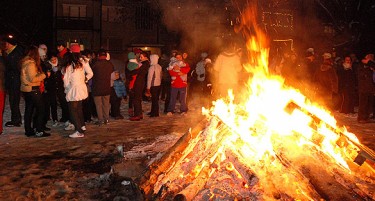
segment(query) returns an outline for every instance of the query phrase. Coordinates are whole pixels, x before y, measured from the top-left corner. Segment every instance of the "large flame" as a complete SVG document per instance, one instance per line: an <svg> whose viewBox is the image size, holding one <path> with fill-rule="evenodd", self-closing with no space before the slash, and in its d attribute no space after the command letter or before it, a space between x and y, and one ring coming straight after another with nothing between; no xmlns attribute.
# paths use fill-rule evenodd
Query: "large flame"
<svg viewBox="0 0 375 201"><path fill-rule="evenodd" d="M228 97L215 101L211 110L202 109L204 114L216 116L228 126L231 134L225 141L221 150L229 149L240 157L240 161L245 161L257 174L264 175L259 177L263 186L267 186L270 175L282 175L283 181L291 189L297 189L295 197L309 197L299 184L298 179L292 178L293 175L282 174L282 164L274 162L275 157L279 157L280 153L288 154L288 158L298 159L307 154L313 154L314 150L324 153L334 163L346 169L350 174L350 169L347 161L352 161L355 154L352 149L348 151L345 147L341 148L336 144L341 136L345 136L354 142L359 143L358 139L344 128L338 127L334 118L329 111L311 102L302 94L298 90L285 86L282 77L270 74L268 70L268 56L269 51L267 37L255 25L254 9L248 9L242 15L243 27L251 26L245 34L249 34L246 45L249 52L249 63L243 67L252 75L247 84L246 98L238 104L232 91L228 91ZM221 158L226 159L225 153L223 150ZM228 171L234 167L227 167ZM244 92L242 91L241 98Z"/></svg>
<svg viewBox="0 0 375 201"><path fill-rule="evenodd" d="M142 185L146 192L153 192L165 200L172 194L176 198L180 195L184 196L185 200L320 200L322 196L310 180L318 175L323 175L332 183L332 178L340 180L340 184L346 188L344 180L351 184L351 188L364 189L357 177L353 160L358 154L360 143L354 134L350 133L343 127L337 126L335 118L326 110L318 105L313 103L297 90L285 85L282 77L270 74L268 70L268 55L269 51L267 38L257 26L255 21L256 9L251 8L243 12L242 20L243 24L238 30L242 30L249 40L246 42L249 58L245 68L251 76L246 85L246 91L241 91L241 97L236 97L232 90L228 90L228 96L213 102L213 106L208 109L203 108L203 113L210 119L204 130L185 134L163 158L160 163L156 163L153 167L153 174L145 179ZM356 190L359 194L367 196L360 190ZM314 184L321 185L320 180Z"/></svg>

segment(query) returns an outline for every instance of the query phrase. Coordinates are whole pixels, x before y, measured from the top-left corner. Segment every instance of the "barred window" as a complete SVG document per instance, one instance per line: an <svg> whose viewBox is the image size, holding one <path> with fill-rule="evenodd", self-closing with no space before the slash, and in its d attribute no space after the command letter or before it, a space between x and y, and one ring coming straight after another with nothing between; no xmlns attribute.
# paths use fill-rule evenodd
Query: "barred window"
<svg viewBox="0 0 375 201"><path fill-rule="evenodd" d="M137 30L152 30L153 28L153 12L149 7L143 6L137 6L135 12L135 26Z"/></svg>

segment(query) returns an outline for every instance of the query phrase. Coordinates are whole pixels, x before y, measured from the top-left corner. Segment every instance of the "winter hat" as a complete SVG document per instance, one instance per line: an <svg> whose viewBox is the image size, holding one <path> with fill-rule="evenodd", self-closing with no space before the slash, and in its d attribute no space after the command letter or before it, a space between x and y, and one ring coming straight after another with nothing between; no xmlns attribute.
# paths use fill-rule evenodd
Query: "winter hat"
<svg viewBox="0 0 375 201"><path fill-rule="evenodd" d="M128 56L129 61L127 65L127 69L131 71L136 69L138 68L138 64L136 59L135 59L136 57L134 52L130 52L129 51Z"/></svg>
<svg viewBox="0 0 375 201"><path fill-rule="evenodd" d="M309 57L314 55L315 53L313 48L308 48L306 51L306 57Z"/></svg>
<svg viewBox="0 0 375 201"><path fill-rule="evenodd" d="M143 51L139 48L135 48L134 51L135 54L138 54L142 52Z"/></svg>
<svg viewBox="0 0 375 201"><path fill-rule="evenodd" d="M40 44L39 47L40 48L46 51L47 51L48 48L47 47L45 44Z"/></svg>
<svg viewBox="0 0 375 201"><path fill-rule="evenodd" d="M201 58L205 58L209 55L205 52L202 52L201 54Z"/></svg>
<svg viewBox="0 0 375 201"><path fill-rule="evenodd" d="M70 45L70 49L72 53L80 53L80 47L77 43L73 43Z"/></svg>
<svg viewBox="0 0 375 201"><path fill-rule="evenodd" d="M325 53L322 55L324 59L329 59L333 56L329 53Z"/></svg>
<svg viewBox="0 0 375 201"><path fill-rule="evenodd" d="M12 45L17 45L17 42L13 35L6 35L4 39L5 42L7 42Z"/></svg>
<svg viewBox="0 0 375 201"><path fill-rule="evenodd" d="M135 59L136 57L134 52L130 52L129 51L128 56L129 61L131 59Z"/></svg>

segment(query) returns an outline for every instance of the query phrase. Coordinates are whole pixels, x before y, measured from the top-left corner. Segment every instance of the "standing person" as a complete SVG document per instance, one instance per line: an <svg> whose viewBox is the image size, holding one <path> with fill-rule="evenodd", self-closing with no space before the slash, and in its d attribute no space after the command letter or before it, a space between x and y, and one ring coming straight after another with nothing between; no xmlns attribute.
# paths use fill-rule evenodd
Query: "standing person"
<svg viewBox="0 0 375 201"><path fill-rule="evenodd" d="M5 123L5 126L10 127L20 127L22 123L21 117L20 106L19 108L21 94L20 89L21 84L20 81L20 61L24 54L23 49L17 43L15 39L12 35L7 35L4 40L4 45L5 55L4 60L6 69L5 70L5 85L7 92L9 96L9 101L11 113L11 120Z"/></svg>
<svg viewBox="0 0 375 201"><path fill-rule="evenodd" d="M4 83L5 77L5 65L2 56L2 52L0 49L0 136L3 132L3 115L5 103L5 81Z"/></svg>
<svg viewBox="0 0 375 201"><path fill-rule="evenodd" d="M332 57L330 53L324 53L323 56L323 62L320 66L316 71L313 78L315 80L316 86L316 92L317 100L319 101L329 109L334 109L334 98L335 94L338 94L338 77L333 65Z"/></svg>
<svg viewBox="0 0 375 201"><path fill-rule="evenodd" d="M155 54L151 54L153 55L150 55L150 67L148 72L147 83L147 92L148 96L151 96L152 104L150 114L149 112L150 117L158 117L159 115L159 99L161 88L162 68L158 63L159 56Z"/></svg>
<svg viewBox="0 0 375 201"><path fill-rule="evenodd" d="M61 122L65 122L65 127L69 126L69 120L70 116L69 113L68 104L65 97L66 97L65 91L64 88L58 88L57 93L57 94L62 111L62 116L60 120L59 121ZM66 47L66 43L64 43L64 41L59 40L58 42L57 40L57 45L58 55L57 53L58 63L60 67L61 65L61 70L64 71L66 66L70 65L67 62L68 58L70 55L71 54L69 49ZM60 74L56 74L56 76L61 76L61 77L57 79L63 79L63 77L62 73Z"/></svg>
<svg viewBox="0 0 375 201"><path fill-rule="evenodd" d="M356 80L356 76L354 71L352 67L352 61L350 56L345 56L343 64L338 68L339 88L340 95L342 96L342 101L341 105L340 112L346 114L353 114L354 112L355 94Z"/></svg>
<svg viewBox="0 0 375 201"><path fill-rule="evenodd" d="M58 106L57 98L59 99L60 105L61 106L62 106L61 102L66 102L64 90L63 80L62 78L61 69L59 65L58 60L56 55L52 55L51 57L46 64L47 72L47 77L45 80L45 87L47 96L49 100L50 106L50 110L48 110L48 116L50 112L53 120L52 126L54 127L58 126L58 121L57 104ZM66 116L65 121L69 120ZM58 96L58 92L59 93L63 94ZM64 113L62 114L66 113L68 112L62 112Z"/></svg>
<svg viewBox="0 0 375 201"><path fill-rule="evenodd" d="M137 76L137 72L139 72L135 70L138 69L140 65L137 60L134 52L129 52L128 55L128 61L127 65L125 69L126 79L126 85L128 92L129 96L128 107L128 113L130 117L134 116L134 107L133 103L134 95L134 84Z"/></svg>
<svg viewBox="0 0 375 201"><path fill-rule="evenodd" d="M238 85L239 75L237 75L241 72L242 68L241 59L239 54L238 53L236 46L233 42L230 42L223 52L219 54L214 64L213 68L216 72L217 76L217 81L218 85L216 89L217 89L218 94L216 95L223 97L227 96L228 92L229 89L233 89L234 92L236 92Z"/></svg>
<svg viewBox="0 0 375 201"><path fill-rule="evenodd" d="M185 115L188 109L186 104L187 88L188 84L187 75L190 71L190 67L189 64L185 63L181 54L177 53L175 57L177 61L174 62L170 64L170 68L169 72L171 76L171 94L167 115L170 116L175 112L175 107L178 94L179 94L180 108L181 115Z"/></svg>
<svg viewBox="0 0 375 201"><path fill-rule="evenodd" d="M27 54L21 61L21 75L20 79L21 81L21 85L20 90L23 92L25 100L24 126L26 136L31 137L29 136L44 137L51 135L44 132L44 115L45 109L42 95L43 91L40 87L43 81L46 77L42 70L40 57L37 47L32 46L28 49ZM32 123L36 129L35 133L32 127ZM32 121L34 115L34 121Z"/></svg>
<svg viewBox="0 0 375 201"><path fill-rule="evenodd" d="M63 78L66 95L66 99L68 103L69 109L70 119L73 124L75 129L74 133L69 135L69 137L74 138L80 138L84 137L84 133L86 129L84 126L83 110L82 105L82 101L88 97L88 92L87 87L85 81L86 79L84 66L80 61L79 54L69 54L66 61L68 65L65 68L65 73Z"/></svg>
<svg viewBox="0 0 375 201"><path fill-rule="evenodd" d="M111 103L111 114L116 120L120 119L124 119L124 118L121 114L120 110L121 106L121 103L122 99L125 99L127 95L125 84L122 79L119 72L117 71L116 70L113 74L113 79L114 77L113 84L113 90L110 99L114 101L112 102Z"/></svg>
<svg viewBox="0 0 375 201"><path fill-rule="evenodd" d="M136 70L137 72L137 77L134 84L134 98L133 102L134 108L134 116L129 118L130 121L138 121L142 119L143 119L142 108L142 97L144 93L145 85L146 81L146 77L150 64L147 53L145 52L141 52L140 55L141 66Z"/></svg>
<svg viewBox="0 0 375 201"><path fill-rule="evenodd" d="M97 125L101 126L100 125L109 123L110 100L111 88L110 83L111 85L111 75L114 70L114 66L108 59L106 61L107 53L104 49L100 49L98 53L98 59L93 66L92 70L95 75L92 80L92 92L97 112L98 118Z"/></svg>
<svg viewBox="0 0 375 201"><path fill-rule="evenodd" d="M370 113L372 108L373 100L373 96L375 92L375 85L373 82L373 75L375 67L374 62L374 54L367 54L362 60L361 64L358 69L358 84L359 100L359 104L357 121L360 123L366 123L370 122L369 119Z"/></svg>

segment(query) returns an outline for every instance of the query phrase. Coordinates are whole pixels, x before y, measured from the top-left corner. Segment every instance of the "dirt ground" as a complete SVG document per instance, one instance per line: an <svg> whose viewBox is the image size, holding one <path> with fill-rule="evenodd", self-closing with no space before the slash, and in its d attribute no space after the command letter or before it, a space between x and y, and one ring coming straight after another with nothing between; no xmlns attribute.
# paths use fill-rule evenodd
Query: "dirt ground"
<svg viewBox="0 0 375 201"><path fill-rule="evenodd" d="M135 181L143 174L149 164L175 143L182 135L204 118L198 105L191 104L189 113L185 116L178 115L168 116L163 114L157 118L146 118L138 122L127 121L127 101L122 101L122 114L126 116L124 120L113 120L107 125L99 127L93 124L88 124L85 137L80 139L71 139L67 136L73 131L64 131L62 126L52 127L50 121L48 125L52 130L51 136L44 138L29 138L25 136L23 127L17 128L10 128L4 127L4 134L0 136L0 200L130 200L143 200L140 192ZM348 130L356 134L363 144L375 150L375 123L358 124L355 118L334 113L339 125L346 125ZM9 105L5 105L4 122L10 119ZM150 103L144 102L144 112L149 111ZM20 109L23 110L23 102Z"/></svg>

